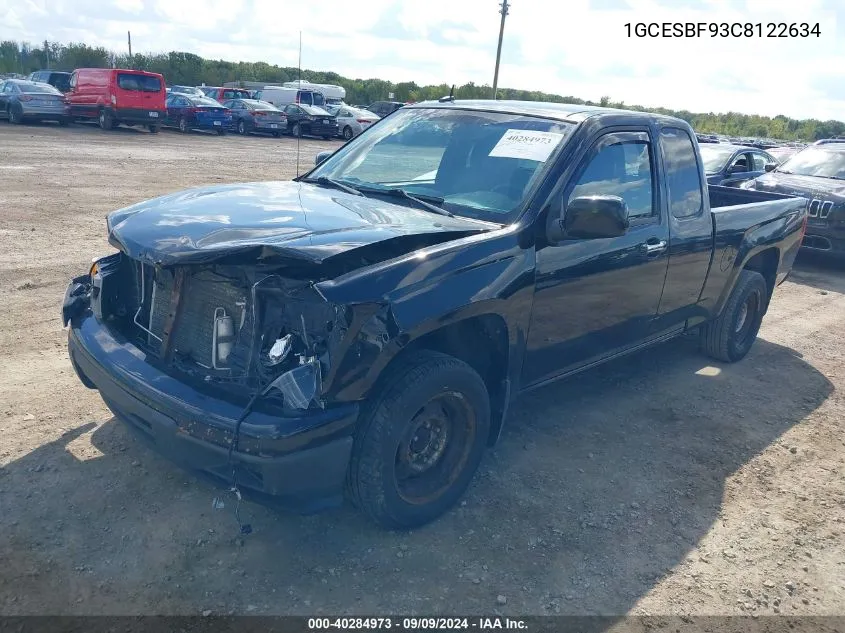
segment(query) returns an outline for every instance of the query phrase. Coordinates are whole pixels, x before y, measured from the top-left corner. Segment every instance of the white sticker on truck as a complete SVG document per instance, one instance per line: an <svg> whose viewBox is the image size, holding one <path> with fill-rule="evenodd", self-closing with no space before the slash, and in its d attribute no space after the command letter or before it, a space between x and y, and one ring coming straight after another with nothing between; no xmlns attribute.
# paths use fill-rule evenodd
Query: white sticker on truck
<svg viewBox="0 0 845 633"><path fill-rule="evenodd" d="M565 135L559 133L514 129L508 129L489 154L489 156L532 160L544 163Z"/></svg>

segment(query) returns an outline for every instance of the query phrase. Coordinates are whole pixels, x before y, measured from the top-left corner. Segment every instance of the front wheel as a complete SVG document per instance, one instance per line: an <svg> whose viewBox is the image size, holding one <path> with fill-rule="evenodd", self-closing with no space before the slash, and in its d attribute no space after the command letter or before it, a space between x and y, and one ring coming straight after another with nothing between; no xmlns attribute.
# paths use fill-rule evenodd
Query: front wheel
<svg viewBox="0 0 845 633"><path fill-rule="evenodd" d="M348 141L352 139L354 135L352 128L349 126L345 126L342 135L344 139Z"/></svg>
<svg viewBox="0 0 845 633"><path fill-rule="evenodd" d="M243 120L240 120L237 125L237 132L241 135L245 135L246 133L246 128L245 124Z"/></svg>
<svg viewBox="0 0 845 633"><path fill-rule="evenodd" d="M185 133L189 132L189 129L187 121L185 117L184 116L179 118L178 123L178 128L181 133Z"/></svg>
<svg viewBox="0 0 845 633"><path fill-rule="evenodd" d="M294 137L300 137L301 135L301 127L299 123L295 123L292 129L292 133Z"/></svg>
<svg viewBox="0 0 845 633"><path fill-rule="evenodd" d="M11 106L9 110L9 122L13 124L18 125L23 122L23 114L21 109Z"/></svg>
<svg viewBox="0 0 845 633"><path fill-rule="evenodd" d="M419 352L399 361L399 365L391 368L388 380L378 389L362 413L350 463L347 490L354 504L381 526L392 529L416 527L434 520L454 505L468 487L482 457L490 426L490 400L484 381L469 365L454 357L434 352Z"/></svg>
<svg viewBox="0 0 845 633"><path fill-rule="evenodd" d="M700 337L702 351L712 358L726 362L735 362L741 360L748 352L756 339L762 320L767 308L769 297L766 281L760 273L748 270L742 270L736 284L721 314L714 320L701 326Z"/></svg>

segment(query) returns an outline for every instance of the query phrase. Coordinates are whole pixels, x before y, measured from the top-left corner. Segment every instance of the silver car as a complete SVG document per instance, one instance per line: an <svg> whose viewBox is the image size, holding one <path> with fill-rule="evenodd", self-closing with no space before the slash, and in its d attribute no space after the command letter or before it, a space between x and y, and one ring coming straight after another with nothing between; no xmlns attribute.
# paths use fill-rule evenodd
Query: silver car
<svg viewBox="0 0 845 633"><path fill-rule="evenodd" d="M0 90L0 116L7 118L11 124L19 124L27 120L46 120L57 121L61 125L67 125L71 119L69 108L62 93L51 85L27 80L10 79L3 81Z"/></svg>
<svg viewBox="0 0 845 633"><path fill-rule="evenodd" d="M347 105L328 105L323 107L336 117L339 133L344 139L349 140L361 133L371 125L381 118L372 112L355 108Z"/></svg>

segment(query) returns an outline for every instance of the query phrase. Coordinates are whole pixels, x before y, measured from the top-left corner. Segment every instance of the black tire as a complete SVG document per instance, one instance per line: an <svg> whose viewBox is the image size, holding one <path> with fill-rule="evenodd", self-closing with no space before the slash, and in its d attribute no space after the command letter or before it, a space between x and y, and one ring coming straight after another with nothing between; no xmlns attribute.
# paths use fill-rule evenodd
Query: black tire
<svg viewBox="0 0 845 633"><path fill-rule="evenodd" d="M102 130L110 130L116 128L115 123L111 114L107 109L100 110L98 119L99 125Z"/></svg>
<svg viewBox="0 0 845 633"><path fill-rule="evenodd" d="M342 134L343 138L347 141L352 139L354 135L352 128L349 126L345 126L343 129Z"/></svg>
<svg viewBox="0 0 845 633"><path fill-rule="evenodd" d="M390 529L417 527L436 519L454 505L467 489L483 455L490 429L490 400L484 381L470 366L458 359L444 354L427 351L413 354L390 367L387 380L378 387L361 413L348 473L347 492L354 505L383 527Z"/></svg>
<svg viewBox="0 0 845 633"><path fill-rule="evenodd" d="M218 129L217 132L218 136L225 136L227 132L226 130L222 129Z"/></svg>
<svg viewBox="0 0 845 633"><path fill-rule="evenodd" d="M157 134L160 130L160 126L158 125L149 125L148 128L150 133L155 134Z"/></svg>
<svg viewBox="0 0 845 633"><path fill-rule="evenodd" d="M12 105L9 109L9 114L8 116L10 124L19 125L23 123L23 116L22 109L17 108Z"/></svg>
<svg viewBox="0 0 845 633"><path fill-rule="evenodd" d="M279 138L281 135L282 134L278 131L275 131L271 133L274 138Z"/></svg>
<svg viewBox="0 0 845 633"><path fill-rule="evenodd" d="M736 284L721 314L714 320L701 326L700 335L701 350L714 359L726 362L736 362L742 359L750 350L757 335L768 304L769 297L767 285L762 275L756 271L742 270Z"/></svg>
<svg viewBox="0 0 845 633"><path fill-rule="evenodd" d="M331 139L331 136L323 136L322 138L327 141Z"/></svg>
<svg viewBox="0 0 845 633"><path fill-rule="evenodd" d="M66 118L60 118L58 121L59 125L63 127L67 127L71 123L71 119L68 117L64 117Z"/></svg>
<svg viewBox="0 0 845 633"><path fill-rule="evenodd" d="M183 116L181 116L178 121L178 128L181 133L188 133L190 130L186 118Z"/></svg>
<svg viewBox="0 0 845 633"><path fill-rule="evenodd" d="M243 120L239 120L237 126L237 132L241 135L246 135L247 131L246 130L245 122Z"/></svg>
<svg viewBox="0 0 845 633"><path fill-rule="evenodd" d="M296 122L293 126L292 131L292 135L295 137L301 137L302 133L300 124Z"/></svg>

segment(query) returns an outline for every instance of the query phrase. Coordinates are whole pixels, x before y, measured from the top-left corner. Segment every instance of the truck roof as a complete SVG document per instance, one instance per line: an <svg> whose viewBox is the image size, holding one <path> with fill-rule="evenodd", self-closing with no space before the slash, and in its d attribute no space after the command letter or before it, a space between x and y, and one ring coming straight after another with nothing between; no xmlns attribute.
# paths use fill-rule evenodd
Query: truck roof
<svg viewBox="0 0 845 633"><path fill-rule="evenodd" d="M505 113L530 115L572 122L580 122L590 117L603 114L614 115L624 114L648 120L659 120L665 122L680 123L687 127L689 124L678 118L649 112L634 111L605 107L573 104L532 101L504 100L460 100L456 99L447 101L427 101L405 106L406 108L427 107L470 109Z"/></svg>

